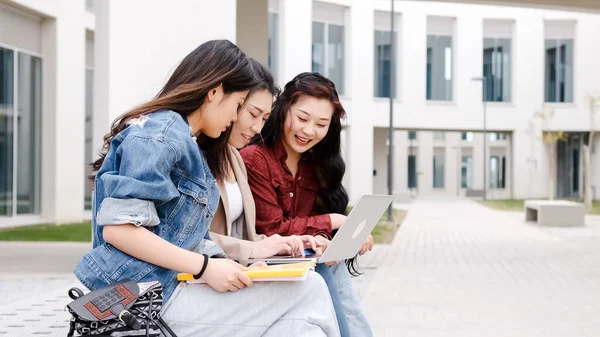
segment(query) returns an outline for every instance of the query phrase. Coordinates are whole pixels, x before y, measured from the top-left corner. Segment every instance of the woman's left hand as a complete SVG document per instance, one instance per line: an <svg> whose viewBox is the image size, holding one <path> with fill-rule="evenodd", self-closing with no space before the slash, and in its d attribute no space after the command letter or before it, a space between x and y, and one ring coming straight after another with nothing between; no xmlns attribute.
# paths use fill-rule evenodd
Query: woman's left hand
<svg viewBox="0 0 600 337"><path fill-rule="evenodd" d="M362 255L369 251L373 248L374 242L373 237L370 233L369 236L367 239L363 244L359 252L360 255Z"/></svg>

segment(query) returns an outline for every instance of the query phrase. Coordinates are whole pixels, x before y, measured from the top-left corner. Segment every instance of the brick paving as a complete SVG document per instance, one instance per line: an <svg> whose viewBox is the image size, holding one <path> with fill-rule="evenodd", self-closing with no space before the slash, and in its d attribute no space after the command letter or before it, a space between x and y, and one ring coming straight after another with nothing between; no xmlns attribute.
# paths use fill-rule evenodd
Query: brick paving
<svg viewBox="0 0 600 337"><path fill-rule="evenodd" d="M527 337L600 336L600 244L600 216L586 216L586 227L572 228L541 228L534 224L525 224L522 213L494 211L468 200L431 199L414 201L411 205L408 215L391 245L379 245L359 260L364 275L353 280L377 336L461 337L478 336ZM68 316L63 307L69 300L64 291L77 283L68 270L74 260L56 261L58 267L50 267L52 259L45 256L48 265L40 264L40 273L25 277L13 268L18 261L0 261L0 296L5 300L0 305L0 336L65 336ZM85 247L66 244L61 247L47 246L47 252L37 248L38 255L51 255L51 250L63 255L71 248L74 255L81 254ZM18 251L19 244L8 247L0 242L0 256L5 257Z"/></svg>
<svg viewBox="0 0 600 337"><path fill-rule="evenodd" d="M517 337L552 336L600 336L600 222L597 217L587 217L587 226L578 228L541 228L533 224L524 223L523 214L493 211L475 202L466 200L416 200L411 206L409 213L376 273L372 277L362 299L376 336L462 336L513 336Z"/></svg>

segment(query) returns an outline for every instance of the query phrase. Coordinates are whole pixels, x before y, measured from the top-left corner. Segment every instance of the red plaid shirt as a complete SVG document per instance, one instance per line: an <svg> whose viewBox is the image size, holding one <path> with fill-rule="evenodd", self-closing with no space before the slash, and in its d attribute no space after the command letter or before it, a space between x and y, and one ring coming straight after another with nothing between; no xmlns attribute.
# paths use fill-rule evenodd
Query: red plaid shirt
<svg viewBox="0 0 600 337"><path fill-rule="evenodd" d="M251 145L244 148L240 152L247 168L248 180L256 206L256 232L268 236L279 234L283 236L296 235L322 235L331 238L331 220L329 214L316 215L315 213L318 184L313 168L307 160L300 160L296 177L292 175L286 164L287 153L283 145L280 141L272 148L268 148L263 145Z"/></svg>

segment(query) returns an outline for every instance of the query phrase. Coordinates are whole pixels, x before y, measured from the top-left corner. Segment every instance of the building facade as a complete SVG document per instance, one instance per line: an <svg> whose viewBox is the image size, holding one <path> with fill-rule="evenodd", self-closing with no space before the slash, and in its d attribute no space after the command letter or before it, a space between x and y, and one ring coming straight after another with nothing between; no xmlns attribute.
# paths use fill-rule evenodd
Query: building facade
<svg viewBox="0 0 600 337"><path fill-rule="evenodd" d="M519 198L548 197L551 182L558 197L581 198L583 193L582 148L591 127L589 96L600 95L599 37L600 15L573 11L418 1L395 1L393 34L391 30L390 1L334 0L310 1L281 0L163 1L63 0L0 0L0 227L23 224L77 222L90 217L91 189L87 179L90 161L96 157L111 122L122 113L155 95L179 61L198 44L210 39L226 37L252 56L268 65L280 86L302 71L319 71L335 82L348 115L344 122L343 149L347 164L345 183L353 200L366 193L387 193L387 142L390 103L389 96L393 96L394 125L393 158L393 188L395 194L419 196L455 196L486 187L488 198ZM565 131L569 140L550 145L542 140L543 131ZM600 170L592 171L592 187L600 186ZM600 155L592 154L592 166L600 168Z"/></svg>

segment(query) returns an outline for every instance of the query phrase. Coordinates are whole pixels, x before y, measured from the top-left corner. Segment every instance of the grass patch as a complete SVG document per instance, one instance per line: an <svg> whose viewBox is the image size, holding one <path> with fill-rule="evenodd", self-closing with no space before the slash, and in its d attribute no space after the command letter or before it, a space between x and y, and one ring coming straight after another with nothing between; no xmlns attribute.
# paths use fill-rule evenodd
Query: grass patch
<svg viewBox="0 0 600 337"><path fill-rule="evenodd" d="M503 199L501 200L496 200L478 201L482 204L488 207L496 210L507 211L524 211L524 204L525 200L521 199ZM592 202L592 209L587 210L587 214L600 215L600 200L596 200ZM568 200L583 203L583 200L574 200L570 199Z"/></svg>
<svg viewBox="0 0 600 337"><path fill-rule="evenodd" d="M91 242L91 222L82 223L59 225L52 225L54 224L12 228L6 229L0 229L0 241L48 241L71 242ZM387 211L382 216L372 233L375 243L391 243L394 238L396 233L407 213L406 211L394 209L393 214L393 222L387 222Z"/></svg>
<svg viewBox="0 0 600 337"><path fill-rule="evenodd" d="M502 200L491 200L481 201L479 202L488 207L496 210L507 211L524 211L524 204L525 200L517 199L504 199Z"/></svg>
<svg viewBox="0 0 600 337"><path fill-rule="evenodd" d="M380 244L388 244L392 242L398 229L406 216L407 211L394 209L393 212L393 222L387 222L387 212L383 215L376 226L372 232L373 237L375 243Z"/></svg>
<svg viewBox="0 0 600 337"><path fill-rule="evenodd" d="M388 244L392 242L398 229L406 216L407 212L408 211L395 209L393 211L393 221L388 223L387 218L387 209L380 219L378 223L371 233L373 235L374 243L379 244ZM347 211L350 212L352 208L348 207Z"/></svg>
<svg viewBox="0 0 600 337"><path fill-rule="evenodd" d="M75 242L91 242L91 223L89 222L82 223L59 225L52 225L54 224L13 228L0 230L0 241L58 241L62 242L66 241Z"/></svg>

